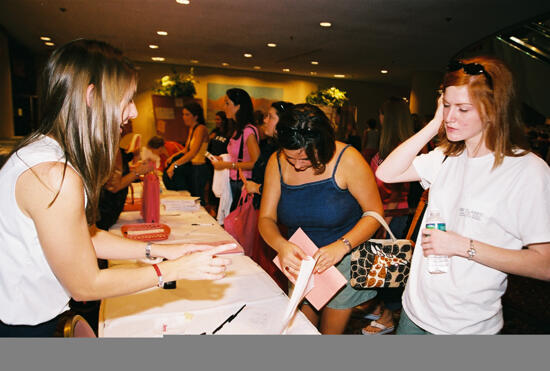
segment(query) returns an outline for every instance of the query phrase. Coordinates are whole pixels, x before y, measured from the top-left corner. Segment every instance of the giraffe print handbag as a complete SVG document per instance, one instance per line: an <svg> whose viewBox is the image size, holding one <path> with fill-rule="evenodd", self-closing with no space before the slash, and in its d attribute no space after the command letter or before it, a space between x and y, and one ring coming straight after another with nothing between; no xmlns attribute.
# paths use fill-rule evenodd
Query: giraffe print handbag
<svg viewBox="0 0 550 371"><path fill-rule="evenodd" d="M353 288L358 289L390 287L399 287L404 286L408 278L412 253L412 246L411 241L404 239L396 239L386 222L378 213L367 211L362 215L374 217L386 230L389 233L390 239L371 239L359 245L352 250L351 255L350 284Z"/></svg>

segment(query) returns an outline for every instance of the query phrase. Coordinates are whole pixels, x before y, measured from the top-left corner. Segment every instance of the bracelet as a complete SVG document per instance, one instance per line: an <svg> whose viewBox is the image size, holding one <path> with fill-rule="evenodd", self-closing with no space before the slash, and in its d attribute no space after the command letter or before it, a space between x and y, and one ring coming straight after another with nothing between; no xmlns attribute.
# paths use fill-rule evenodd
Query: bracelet
<svg viewBox="0 0 550 371"><path fill-rule="evenodd" d="M147 242L145 249L145 252L146 258L150 259L154 259L153 258L151 255L151 248L152 244L151 242Z"/></svg>
<svg viewBox="0 0 550 371"><path fill-rule="evenodd" d="M468 256L468 260L472 260L475 256L477 252L474 246L474 243L472 239L470 239L469 244L470 247L469 248L467 251Z"/></svg>
<svg viewBox="0 0 550 371"><path fill-rule="evenodd" d="M178 168L178 164L174 162L173 166L174 164L174 170Z"/></svg>
<svg viewBox="0 0 550 371"><path fill-rule="evenodd" d="M158 287L162 288L164 283L162 274L157 264L154 264L152 265L155 270L156 273L158 277Z"/></svg>
<svg viewBox="0 0 550 371"><path fill-rule="evenodd" d="M232 164L232 169L236 169L236 164L234 161Z"/></svg>
<svg viewBox="0 0 550 371"><path fill-rule="evenodd" d="M343 237L339 239L347 246L348 250L349 253L353 248L349 240Z"/></svg>

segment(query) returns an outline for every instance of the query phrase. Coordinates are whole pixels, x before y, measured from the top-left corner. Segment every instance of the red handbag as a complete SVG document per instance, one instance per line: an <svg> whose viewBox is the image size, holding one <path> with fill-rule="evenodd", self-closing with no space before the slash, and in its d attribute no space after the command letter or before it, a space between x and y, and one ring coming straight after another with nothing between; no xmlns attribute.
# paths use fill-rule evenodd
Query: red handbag
<svg viewBox="0 0 550 371"><path fill-rule="evenodd" d="M224 220L224 229L236 239L243 248L245 255L252 256L254 248L256 237L258 234L258 222L259 210L256 210L253 205L253 195L246 192L246 189L243 188L237 206Z"/></svg>
<svg viewBox="0 0 550 371"><path fill-rule="evenodd" d="M143 181L142 207L141 211L141 215L145 223L160 223L160 185L158 177L152 172L145 175Z"/></svg>

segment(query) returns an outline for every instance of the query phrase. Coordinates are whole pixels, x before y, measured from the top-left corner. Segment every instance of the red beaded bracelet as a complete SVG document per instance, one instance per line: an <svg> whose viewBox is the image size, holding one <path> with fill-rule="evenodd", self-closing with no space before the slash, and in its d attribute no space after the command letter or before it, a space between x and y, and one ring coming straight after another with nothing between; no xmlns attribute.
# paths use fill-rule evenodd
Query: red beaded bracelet
<svg viewBox="0 0 550 371"><path fill-rule="evenodd" d="M158 287L162 288L164 283L163 281L163 277L161 272L157 264L154 264L152 265L155 270L156 273L158 277Z"/></svg>

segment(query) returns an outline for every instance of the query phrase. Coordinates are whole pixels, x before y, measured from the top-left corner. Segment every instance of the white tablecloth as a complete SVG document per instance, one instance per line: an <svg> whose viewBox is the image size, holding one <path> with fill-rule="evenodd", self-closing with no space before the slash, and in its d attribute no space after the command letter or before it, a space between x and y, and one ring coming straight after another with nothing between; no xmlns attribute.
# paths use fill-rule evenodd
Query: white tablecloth
<svg viewBox="0 0 550 371"><path fill-rule="evenodd" d="M241 254L226 255L232 259L225 278L215 281L197 281L181 280L177 281L177 288L172 290L153 288L130 295L102 300L99 318L99 337L160 337L167 334L200 334L204 332L209 334L227 318L245 304L246 306L233 321L226 324L217 334L277 334L280 329L282 318L289 299L265 271L248 257ZM183 241L198 242L235 241L203 208L194 212L183 212L179 215L161 215L161 223L171 226L171 234L167 242ZM298 312L287 333L292 334L320 334L302 313ZM123 212L117 224L110 230L120 235L120 225L125 224L142 222L139 212ZM110 261L110 266L143 265L147 263L133 261ZM195 227L191 224L202 224Z"/></svg>

